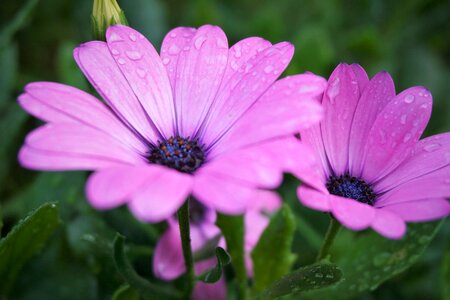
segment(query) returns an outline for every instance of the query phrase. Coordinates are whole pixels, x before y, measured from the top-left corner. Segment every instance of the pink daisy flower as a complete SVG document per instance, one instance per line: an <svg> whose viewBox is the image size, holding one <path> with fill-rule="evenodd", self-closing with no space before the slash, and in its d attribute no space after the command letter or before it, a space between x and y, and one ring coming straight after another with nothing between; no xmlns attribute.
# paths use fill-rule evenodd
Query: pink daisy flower
<svg viewBox="0 0 450 300"><path fill-rule="evenodd" d="M297 196L305 206L325 212L331 212L336 219L345 226L353 230L361 230L370 227L385 237L396 239L401 238L406 230L405 222L429 221L445 217L450 213L450 205L446 198L450 196L450 133L444 133L419 140L429 120L432 106L432 97L429 91L422 87L412 87L396 95L394 84L388 72L380 72L369 81L367 74L359 65L340 64L332 73L322 100L324 111L324 117L321 123L301 132L302 141L313 148L320 163L319 174L307 173L306 184L299 187Z"/></svg>
<svg viewBox="0 0 450 300"><path fill-rule="evenodd" d="M156 246L153 258L153 270L155 275L159 278L166 280L172 280L182 275L185 271L181 240L178 223L175 217L168 219L168 228L161 237ZM281 204L281 200L277 194L269 191L260 191L258 194L259 201L255 202L249 207L245 215L245 232L244 241L246 265L247 272L249 277L253 277L253 266L251 256L252 251L269 222L268 213L272 213L279 208ZM214 211L194 200L189 208L190 212L190 225L192 249L194 253L202 249L208 242L221 236L220 229L215 225L216 215ZM226 283L223 276L217 283L213 284L197 283L193 291L193 299L197 300L206 299L226 299ZM198 276L206 270L215 266L216 262L215 257L195 262L195 270ZM225 248L225 243L222 237L217 245Z"/></svg>
<svg viewBox="0 0 450 300"><path fill-rule="evenodd" d="M321 107L312 99L322 94L326 83L322 78L311 74L298 75L275 81L288 65L293 53L293 46L285 41L274 45L262 38L252 37L243 40L228 48L227 38L219 27L206 25L197 29L181 27L173 29L164 39L160 55L143 35L129 27L116 25L107 29L106 42L92 41L81 45L73 51L75 60L88 79L105 101L106 105L92 96L75 88L51 82L39 82L28 84L18 101L27 112L48 123L28 134L19 154L19 163L28 168L42 170L93 170L86 187L88 200L96 209L108 209L127 204L134 215L142 221L155 222L170 218L191 194L202 204L223 213L232 214L243 213L260 189L273 189L282 181L282 171L289 171L293 163L285 158L293 155L301 146L290 135L317 122L321 117Z"/></svg>

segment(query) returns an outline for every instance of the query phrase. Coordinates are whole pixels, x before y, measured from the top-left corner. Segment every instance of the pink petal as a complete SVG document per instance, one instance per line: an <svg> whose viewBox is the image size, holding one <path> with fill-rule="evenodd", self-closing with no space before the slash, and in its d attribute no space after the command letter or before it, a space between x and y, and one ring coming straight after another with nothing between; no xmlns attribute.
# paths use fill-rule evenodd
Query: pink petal
<svg viewBox="0 0 450 300"><path fill-rule="evenodd" d="M314 125L309 128L303 129L300 133L301 137L301 141L306 145L310 147L314 152L320 165L317 166L316 171L323 180L327 180L332 173L328 158L325 149L320 125Z"/></svg>
<svg viewBox="0 0 450 300"><path fill-rule="evenodd" d="M115 166L123 164L123 163L103 157L98 157L83 155L64 153L60 153L52 151L38 150L26 145L23 145L18 154L18 159L21 165L26 168L36 170L56 171L75 170L96 170Z"/></svg>
<svg viewBox="0 0 450 300"><path fill-rule="evenodd" d="M178 172L178 171L164 167L160 169L160 172L153 179L148 181L144 187L134 192L129 206L132 213L140 220L144 222L159 222L169 218L176 212L188 197L192 189L193 179L191 175Z"/></svg>
<svg viewBox="0 0 450 300"><path fill-rule="evenodd" d="M131 148L144 154L148 147L118 119L111 112L107 107L94 97L78 89L66 85L49 82L35 82L27 85L25 88L26 93L21 95L18 99L20 105L28 112L36 117L48 122L61 123L72 123L83 124L99 130L114 137L118 140L127 144Z"/></svg>
<svg viewBox="0 0 450 300"><path fill-rule="evenodd" d="M122 205L131 200L131 195L137 190L148 182L154 180L154 178L158 177L164 167L155 165L150 165L134 166L124 165L98 171L91 175L86 186L86 191L87 197L92 206L98 209L110 209Z"/></svg>
<svg viewBox="0 0 450 300"><path fill-rule="evenodd" d="M176 80L178 59L179 55L185 47L195 34L196 30L195 28L187 27L176 27L167 33L162 43L160 56L163 63L167 71L171 87L172 87L172 94L175 95Z"/></svg>
<svg viewBox="0 0 450 300"><path fill-rule="evenodd" d="M447 217L450 213L450 203L445 199L428 199L424 200L420 200L390 205L384 207L381 209L389 211L401 217L404 221L411 222L420 222L436 220L442 218Z"/></svg>
<svg viewBox="0 0 450 300"><path fill-rule="evenodd" d="M222 213L234 215L244 213L249 205L249 202L254 200L257 194L257 190L231 178L227 178L217 174L200 169L195 175L194 190L194 197L205 205Z"/></svg>
<svg viewBox="0 0 450 300"><path fill-rule="evenodd" d="M95 41L83 44L74 50L74 57L80 67L87 78L111 108L120 118L127 125L149 141L156 143L159 137L157 132L154 128L149 120L147 115L123 74L114 60L105 42Z"/></svg>
<svg viewBox="0 0 450 300"><path fill-rule="evenodd" d="M353 118L353 122L351 128L349 151L349 167L350 173L356 176L360 175L363 167L362 164L364 153L366 143L367 143L369 132L378 115L390 100L395 97L395 88L394 83L390 75L386 72L381 72L375 75L364 90L358 104Z"/></svg>
<svg viewBox="0 0 450 300"><path fill-rule="evenodd" d="M300 185L297 190L297 196L302 204L309 208L325 212L331 211L331 206L328 192L322 192L308 187L304 185Z"/></svg>
<svg viewBox="0 0 450 300"><path fill-rule="evenodd" d="M402 238L406 231L406 225L404 221L399 217L395 214L386 210L382 209L377 209L376 212L375 217L372 223L372 228L380 234L387 238L394 239L398 239Z"/></svg>
<svg viewBox="0 0 450 300"><path fill-rule="evenodd" d="M263 96L247 111L215 146L216 151L224 151L231 147L236 148L266 140L282 136L298 133L299 131L319 122L322 117L322 108L320 104L313 99L321 95L326 84L325 80L321 77L310 74L292 76L275 82Z"/></svg>
<svg viewBox="0 0 450 300"><path fill-rule="evenodd" d="M199 28L195 33L191 40L186 42L185 46L178 54L166 59L176 60L176 79L173 86L177 117L177 130L183 136L195 136L198 130L206 116L219 88L227 62L228 52L228 44L226 36L222 30L216 26L206 25Z"/></svg>
<svg viewBox="0 0 450 300"><path fill-rule="evenodd" d="M219 91L214 102L204 128L203 140L205 144L210 145L217 141L248 108L252 106L264 92L286 68L293 54L293 47L290 43L283 42L266 49L256 55L256 56L241 67L240 72L235 73L230 80L223 85Z"/></svg>
<svg viewBox="0 0 450 300"><path fill-rule="evenodd" d="M200 282L197 283L194 288L192 298L194 300L208 300L212 299L217 300L227 300L227 291L226 282L223 276L219 281L213 284L208 284ZM216 263L215 258L195 263L195 268L196 274L200 274L205 271L209 269L214 267Z"/></svg>
<svg viewBox="0 0 450 300"><path fill-rule="evenodd" d="M202 167L202 171L219 175L225 178L231 178L236 181L245 183L254 187L275 188L282 182L282 171L274 163L271 156L263 153L260 151L253 151L250 149L243 149L241 150L231 151L213 159Z"/></svg>
<svg viewBox="0 0 450 300"><path fill-rule="evenodd" d="M329 195L329 198L333 215L338 221L348 228L354 230L360 230L365 229L371 225L375 217L375 213L376 209L369 205L350 199L332 195Z"/></svg>
<svg viewBox="0 0 450 300"><path fill-rule="evenodd" d="M367 84L369 83L369 79L367 74L363 68L358 64L351 64L350 66L355 75L359 89L361 93L365 89Z"/></svg>
<svg viewBox="0 0 450 300"><path fill-rule="evenodd" d="M253 202L252 200L249 204L248 210L251 211L255 211L267 213L272 213L278 209L279 209L282 203L282 199L279 195L278 193L270 191L264 190L259 190L258 193L257 197Z"/></svg>
<svg viewBox="0 0 450 300"><path fill-rule="evenodd" d="M217 236L221 234L220 229L216 226L214 222L210 222L209 220L204 220L199 224L195 224L191 223L190 227L191 239L191 243L192 251L195 252L199 250L204 247L206 243Z"/></svg>
<svg viewBox="0 0 450 300"><path fill-rule="evenodd" d="M180 237L180 233L177 224L169 225L167 229L157 243L153 257L153 271L156 277L166 280L172 280L182 275L185 271L185 267Z"/></svg>
<svg viewBox="0 0 450 300"><path fill-rule="evenodd" d="M413 87L402 92L388 103L378 116L373 125L368 135L368 139L365 150L366 151L362 176L366 181L373 182L393 171L400 163L410 156L430 117L432 101L430 92L422 87Z"/></svg>
<svg viewBox="0 0 450 300"><path fill-rule="evenodd" d="M156 127L163 136L168 138L174 134L175 110L172 96L172 92L166 70L157 52L149 41L140 33L129 27L121 25L114 25L109 27L106 33L107 44L110 51L119 68L142 106Z"/></svg>
<svg viewBox="0 0 450 300"><path fill-rule="evenodd" d="M245 247L245 256L247 273L249 277L253 277L253 264L251 256L251 253L256 245L265 229L269 223L269 217L265 216L259 212L255 211L250 211L245 214L245 235L244 239Z"/></svg>
<svg viewBox="0 0 450 300"><path fill-rule="evenodd" d="M447 166L412 180L404 183L385 193L376 201L376 206L381 207L392 204L432 198L446 198L450 197L450 165Z"/></svg>
<svg viewBox="0 0 450 300"><path fill-rule="evenodd" d="M405 161L388 176L385 177L375 184L374 188L376 192L381 193L414 179L433 172L450 164L450 133L443 133L423 139L416 144L414 152L410 158Z"/></svg>
<svg viewBox="0 0 450 300"><path fill-rule="evenodd" d="M322 134L325 148L331 167L337 175L344 174L347 170L348 166L349 148L348 150L350 131L354 113L358 103L360 95L360 90L356 76L352 68L346 64L340 64L333 72L329 79L327 89L324 95L322 104L324 109L324 118L321 124Z"/></svg>
<svg viewBox="0 0 450 300"><path fill-rule="evenodd" d="M81 124L66 123L54 124L49 123L34 130L26 137L25 144L34 149L43 151L47 151L49 155L53 154L60 155L68 154L67 160L74 155L85 157L97 158L124 163L133 164L142 164L145 160L142 156L132 151L123 144L112 137L102 132Z"/></svg>

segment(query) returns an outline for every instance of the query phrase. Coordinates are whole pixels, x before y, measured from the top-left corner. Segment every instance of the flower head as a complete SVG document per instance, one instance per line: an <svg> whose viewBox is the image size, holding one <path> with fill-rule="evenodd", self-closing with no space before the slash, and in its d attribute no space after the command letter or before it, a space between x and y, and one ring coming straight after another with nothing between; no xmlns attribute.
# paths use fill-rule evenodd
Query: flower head
<svg viewBox="0 0 450 300"><path fill-rule="evenodd" d="M153 258L153 270L155 275L159 278L166 280L172 280L182 275L185 271L179 228L177 220L171 217L168 221L168 228L161 237L156 246ZM252 203L245 215L245 224L244 249L247 273L251 278L253 275L253 266L251 256L252 251L269 222L268 213L272 213L279 208L281 204L281 200L277 194L267 191L261 191L257 194L260 201ZM204 206L195 200L190 200L190 224L192 248L194 256L208 244L216 240L218 246L226 248L224 239L221 236L220 230L215 224L216 215L214 211ZM195 286L193 294L193 299L226 299L226 286L225 281L222 277L215 285L199 283ZM214 258L204 258L195 262L195 270L198 276L204 271L215 266L217 260Z"/></svg>
<svg viewBox="0 0 450 300"><path fill-rule="evenodd" d="M302 141L312 147L320 164L318 175L311 171L298 175L308 183L297 190L301 203L311 208L329 212L345 226L354 230L360 230L371 227L385 237L396 239L403 236L406 229L405 222L413 222L433 220L447 216L450 212L450 205L446 198L450 196L450 133L444 133L419 140L428 122L431 113L432 97L429 91L422 87L412 87L396 95L393 81L387 72L380 72L369 81L367 74L359 65L341 64L335 69L328 82L328 86L322 100L324 111L324 120L318 125L301 131Z"/></svg>
<svg viewBox="0 0 450 300"><path fill-rule="evenodd" d="M75 60L88 79L105 101L106 105L92 96L75 88L51 82L39 82L28 84L19 99L20 105L27 111L48 123L29 134L19 154L19 161L24 167L43 170L93 170L86 187L88 200L97 209L109 209L126 204L141 221L158 222L171 217L189 195L193 195L202 205L226 214L242 214L261 189L277 188L282 179L282 172L292 169L291 158L304 148L292 134L319 121L322 112L319 104L313 100L322 94L326 83L322 78L311 74L297 75L275 81L287 66L293 54L293 45L284 42L273 45L262 38L254 37L241 40L229 49L226 36L219 27L206 25L197 29L180 27L169 32L163 41L160 56L143 35L131 28L116 24L107 30L106 42L94 41L83 44L74 50Z"/></svg>

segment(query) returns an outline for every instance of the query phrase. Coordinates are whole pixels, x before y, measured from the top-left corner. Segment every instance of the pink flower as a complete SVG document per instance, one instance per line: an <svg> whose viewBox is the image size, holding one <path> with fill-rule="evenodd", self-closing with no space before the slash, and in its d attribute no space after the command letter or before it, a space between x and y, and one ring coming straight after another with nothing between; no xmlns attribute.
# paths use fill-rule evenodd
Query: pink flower
<svg viewBox="0 0 450 300"><path fill-rule="evenodd" d="M419 140L428 122L431 113L432 97L429 91L422 87L412 87L396 95L393 81L388 73L380 72L369 81L367 74L359 65L340 64L334 71L328 82L328 87L323 97L324 118L321 124L301 131L301 140L313 148L320 163L318 176L312 172L300 174L308 184L298 188L298 197L305 206L325 212L331 212L336 219L351 230L361 230L370 227L385 237L395 239L401 238L406 230L405 222L416 222L433 220L445 217L450 213L450 205L446 198L450 196L450 133L444 133Z"/></svg>
<svg viewBox="0 0 450 300"><path fill-rule="evenodd" d="M282 181L282 173L291 167L285 156L293 156L296 147L303 147L290 135L317 122L321 117L321 107L313 99L322 93L326 83L322 78L311 74L298 75L275 81L288 64L293 54L293 45L284 42L273 45L264 39L256 37L247 38L228 48L227 38L219 27L206 25L197 29L181 27L173 29L164 39L160 56L142 34L126 26L116 25L109 28L106 35L107 42L93 41L81 45L73 51L75 59L88 79L105 101L106 105L92 96L75 88L55 83L39 82L28 84L19 99L20 105L31 114L49 123L29 133L19 155L19 161L25 167L41 170L93 170L86 187L88 200L96 209L109 209L126 204L141 221L157 222L172 216L190 194L204 205L226 214L243 213L260 189L273 189Z"/></svg>
<svg viewBox="0 0 450 300"><path fill-rule="evenodd" d="M168 228L161 237L156 246L153 258L153 270L155 275L159 278L166 280L172 280L182 275L185 271L183 255L178 223L174 217L168 220ZM269 221L266 213L272 213L280 207L281 201L277 194L267 191L259 191L258 196L260 201L252 203L245 215L245 231L244 242L247 273L251 278L253 275L253 269L251 257L251 252L256 245L262 233L267 226ZM225 248L225 244L224 240L221 236L220 230L215 224L216 215L214 211L204 206L199 202L190 200L190 223L192 250L194 254L204 247L209 242L214 239L220 238L218 245ZM206 299L226 299L226 283L223 276L217 283L213 284L197 283L193 292L193 299L197 300ZM197 275L215 266L216 262L216 258L208 258L195 263L195 270Z"/></svg>

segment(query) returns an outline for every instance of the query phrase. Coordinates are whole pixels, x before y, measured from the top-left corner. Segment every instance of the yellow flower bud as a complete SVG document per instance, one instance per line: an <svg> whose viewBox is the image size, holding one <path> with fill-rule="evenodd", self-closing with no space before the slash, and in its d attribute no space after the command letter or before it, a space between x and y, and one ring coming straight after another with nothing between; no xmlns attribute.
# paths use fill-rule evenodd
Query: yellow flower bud
<svg viewBox="0 0 450 300"><path fill-rule="evenodd" d="M95 38L101 40L105 40L105 34L106 30L110 25L119 24L127 25L128 23L124 13L118 4L116 0L94 0L92 18L92 22L93 30Z"/></svg>

